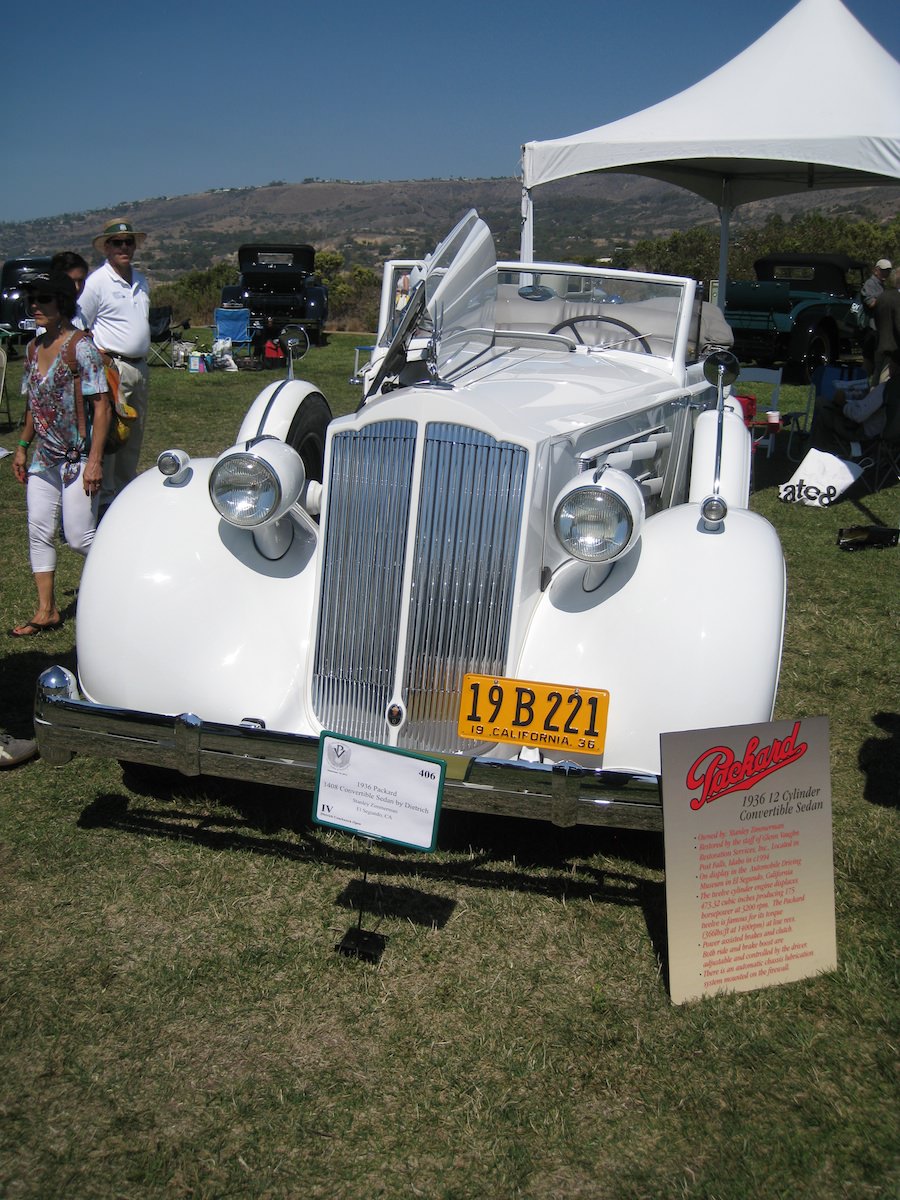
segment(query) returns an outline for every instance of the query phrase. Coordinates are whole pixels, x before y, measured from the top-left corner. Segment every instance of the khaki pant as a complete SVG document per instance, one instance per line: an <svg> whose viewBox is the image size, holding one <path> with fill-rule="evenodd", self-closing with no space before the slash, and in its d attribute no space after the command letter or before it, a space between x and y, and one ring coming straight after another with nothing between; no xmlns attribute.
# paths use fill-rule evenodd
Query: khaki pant
<svg viewBox="0 0 900 1200"><path fill-rule="evenodd" d="M120 401L129 404L136 409L138 416L130 425L129 437L125 443L115 454L105 456L103 464L103 480L100 495L101 510L109 505L125 486L133 480L136 474L147 416L149 397L149 369L146 359L137 364L115 358L120 378L119 392Z"/></svg>

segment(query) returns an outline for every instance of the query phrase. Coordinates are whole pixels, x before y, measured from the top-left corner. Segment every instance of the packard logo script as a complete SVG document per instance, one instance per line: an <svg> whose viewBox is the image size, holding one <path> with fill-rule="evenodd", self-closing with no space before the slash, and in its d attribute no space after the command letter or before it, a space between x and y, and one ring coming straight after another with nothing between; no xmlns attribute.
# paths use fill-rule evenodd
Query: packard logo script
<svg viewBox="0 0 900 1200"><path fill-rule="evenodd" d="M754 787L763 778L799 760L809 748L806 743L797 744L800 727L799 721L794 724L792 732L784 739L774 739L770 745L761 748L758 737L750 737L742 758L738 759L728 746L716 746L702 753L687 771L686 784L689 789L700 789L701 794L690 799L690 807L695 811L729 793Z"/></svg>

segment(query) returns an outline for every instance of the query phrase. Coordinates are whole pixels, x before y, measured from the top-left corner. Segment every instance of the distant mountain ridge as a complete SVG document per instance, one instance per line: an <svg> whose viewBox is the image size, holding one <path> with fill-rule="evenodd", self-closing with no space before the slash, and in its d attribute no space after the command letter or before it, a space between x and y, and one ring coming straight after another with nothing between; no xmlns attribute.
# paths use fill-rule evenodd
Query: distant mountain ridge
<svg viewBox="0 0 900 1200"><path fill-rule="evenodd" d="M303 241L344 254L346 265L377 266L384 258L414 256L427 252L467 209L475 206L491 227L501 259L518 257L520 218L520 182L514 178L362 182L308 180L301 183L274 182L263 187L218 189L198 194L130 201L105 209L0 225L0 259L73 248L95 263L92 239L112 215L124 215L149 235L137 261L155 283L233 257L241 242L258 240ZM637 240L665 236L677 230L717 223L716 208L686 191L634 175L582 175L535 190L535 256L562 260L600 257ZM786 218L810 210L879 222L893 218L900 208L900 186L815 192L760 202L738 209L732 228L738 237L742 223L756 225L775 212Z"/></svg>

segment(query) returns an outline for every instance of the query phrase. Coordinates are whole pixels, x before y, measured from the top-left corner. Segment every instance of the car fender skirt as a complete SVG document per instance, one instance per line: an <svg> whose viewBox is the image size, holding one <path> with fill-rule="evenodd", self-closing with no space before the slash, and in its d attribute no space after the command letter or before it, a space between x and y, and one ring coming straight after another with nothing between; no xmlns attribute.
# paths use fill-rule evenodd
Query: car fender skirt
<svg viewBox="0 0 900 1200"><path fill-rule="evenodd" d="M697 505L689 504L659 513L646 522L639 545L593 591L586 567L574 561L557 573L535 612L515 674L524 679L607 689L611 695L603 769L660 772L659 734L663 732L751 723L770 719L777 689L785 610L785 572L780 544L772 525L745 509L731 509L719 531L706 530Z"/></svg>

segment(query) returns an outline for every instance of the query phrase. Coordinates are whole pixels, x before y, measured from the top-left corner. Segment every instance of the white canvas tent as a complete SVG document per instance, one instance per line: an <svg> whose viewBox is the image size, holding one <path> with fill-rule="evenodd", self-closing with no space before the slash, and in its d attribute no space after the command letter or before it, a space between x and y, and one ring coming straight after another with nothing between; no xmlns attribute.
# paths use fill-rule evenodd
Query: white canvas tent
<svg viewBox="0 0 900 1200"><path fill-rule="evenodd" d="M682 186L718 205L721 220L720 281L726 280L729 220L734 207L749 201L815 189L900 183L900 66L838 0L802 0L774 26L732 61L688 89L638 113L582 133L523 145L522 261L533 260L533 187L581 173L608 171L637 174Z"/></svg>

